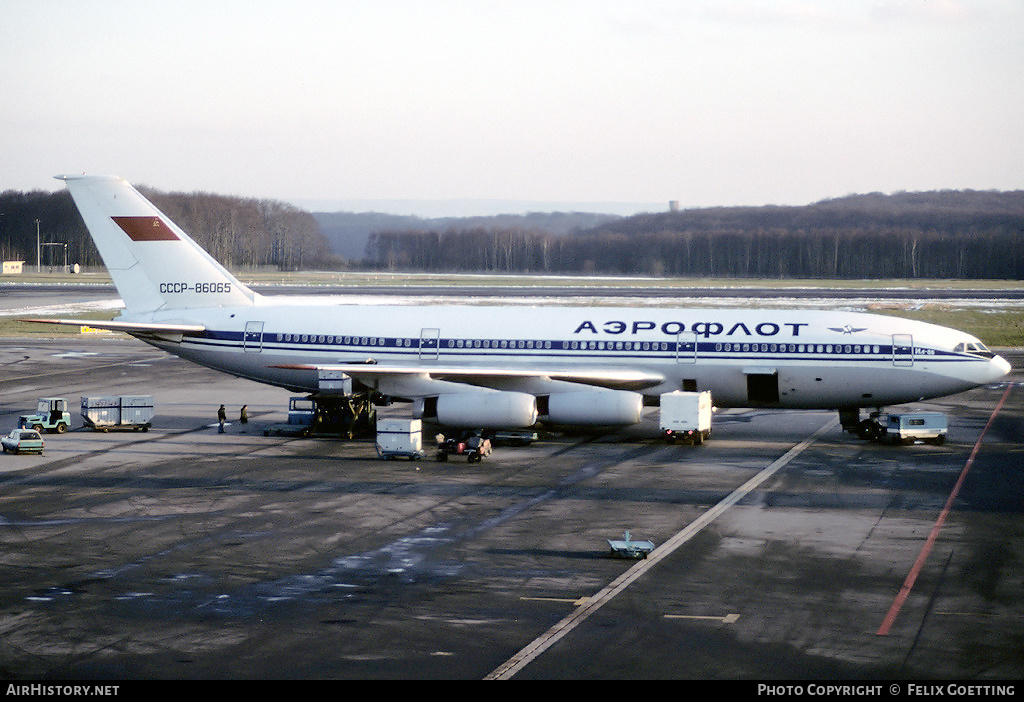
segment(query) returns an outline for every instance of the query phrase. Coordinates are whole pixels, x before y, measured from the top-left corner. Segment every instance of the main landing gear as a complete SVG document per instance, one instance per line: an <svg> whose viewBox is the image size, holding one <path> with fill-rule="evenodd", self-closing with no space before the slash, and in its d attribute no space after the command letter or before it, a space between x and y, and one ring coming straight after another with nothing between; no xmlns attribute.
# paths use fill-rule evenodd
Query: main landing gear
<svg viewBox="0 0 1024 702"><path fill-rule="evenodd" d="M375 399L371 393L355 393L357 394L334 396L314 396L314 413L310 429L311 434L337 435L350 440L359 437L373 436L375 432L376 416Z"/></svg>

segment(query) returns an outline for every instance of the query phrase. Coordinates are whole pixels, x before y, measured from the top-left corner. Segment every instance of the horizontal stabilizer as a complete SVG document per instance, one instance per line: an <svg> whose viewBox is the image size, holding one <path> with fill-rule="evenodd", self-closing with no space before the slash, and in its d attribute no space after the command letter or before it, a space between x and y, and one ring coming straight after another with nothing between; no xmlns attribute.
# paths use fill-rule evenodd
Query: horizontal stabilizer
<svg viewBox="0 0 1024 702"><path fill-rule="evenodd" d="M103 330L124 332L135 336L156 337L179 342L183 334L194 334L206 331L205 325L169 323L145 323L123 322L107 320L70 320L36 318L19 320L24 322L70 326L85 326Z"/></svg>

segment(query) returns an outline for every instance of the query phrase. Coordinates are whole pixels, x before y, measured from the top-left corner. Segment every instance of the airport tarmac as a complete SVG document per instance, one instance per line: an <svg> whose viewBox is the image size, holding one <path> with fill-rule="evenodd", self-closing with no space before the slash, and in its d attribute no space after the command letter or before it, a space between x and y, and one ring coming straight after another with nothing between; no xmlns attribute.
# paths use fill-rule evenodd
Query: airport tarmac
<svg viewBox="0 0 1024 702"><path fill-rule="evenodd" d="M1019 680L1024 672L1024 417L1019 354L1008 382L917 405L948 412L951 428L947 444L896 447L862 441L840 431L833 412L723 411L716 416L713 436L703 447L669 446L657 440L654 411L644 425L618 433L556 436L526 447L499 447L483 463L381 460L371 441L263 436L262 426L286 421L288 392L203 369L130 339L100 336L0 341L0 428L6 433L40 396L66 396L75 408L73 432L47 436L44 456L0 456L0 676L11 680L98 679L416 679ZM99 433L81 428L76 406L81 395L153 394L157 414L150 432ZM647 560L612 559L606 542L627 532L658 545ZM225 434L218 433L215 410L223 402L230 413ZM242 404L249 407L250 424L236 422Z"/></svg>

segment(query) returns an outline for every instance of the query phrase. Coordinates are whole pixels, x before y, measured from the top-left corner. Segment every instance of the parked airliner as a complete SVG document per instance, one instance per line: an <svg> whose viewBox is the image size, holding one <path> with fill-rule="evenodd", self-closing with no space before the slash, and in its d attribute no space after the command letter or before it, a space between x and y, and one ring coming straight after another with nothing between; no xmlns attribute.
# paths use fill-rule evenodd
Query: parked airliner
<svg viewBox="0 0 1024 702"><path fill-rule="evenodd" d="M233 375L323 397L359 390L413 403L413 415L453 427L522 428L541 420L556 425L628 425L641 421L642 406L655 404L661 393L710 390L718 407L838 409L847 429L859 421L859 411L956 393L1001 379L1011 367L971 335L945 327L893 317L847 311L637 307L362 305L342 297L316 300L260 295L241 283L126 181L118 177L62 175L126 307L115 321L34 320L120 330L175 355Z"/></svg>

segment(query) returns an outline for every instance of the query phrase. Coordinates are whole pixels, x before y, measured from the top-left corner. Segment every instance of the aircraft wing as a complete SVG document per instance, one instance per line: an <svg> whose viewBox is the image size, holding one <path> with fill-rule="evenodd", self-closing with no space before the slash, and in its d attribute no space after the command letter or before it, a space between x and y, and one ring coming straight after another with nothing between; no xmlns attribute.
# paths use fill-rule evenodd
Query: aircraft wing
<svg viewBox="0 0 1024 702"><path fill-rule="evenodd" d="M180 342L183 335L187 333L199 333L205 331L206 326L194 324L120 322L108 320L69 320L36 318L34 319L22 319L21 321L33 323L52 324L68 326L86 326L105 330L125 332L134 336L161 339Z"/></svg>
<svg viewBox="0 0 1024 702"><path fill-rule="evenodd" d="M541 378L571 382L619 390L636 390L655 386L665 381L663 374L643 370L608 368L588 368L553 370L496 368L492 367L422 366L401 366L370 363L322 365L313 364L277 365L271 367L277 368L323 372L344 373L359 379L388 377L397 378L404 376L428 376L433 379L455 382L476 383L486 385L488 380L499 380Z"/></svg>

